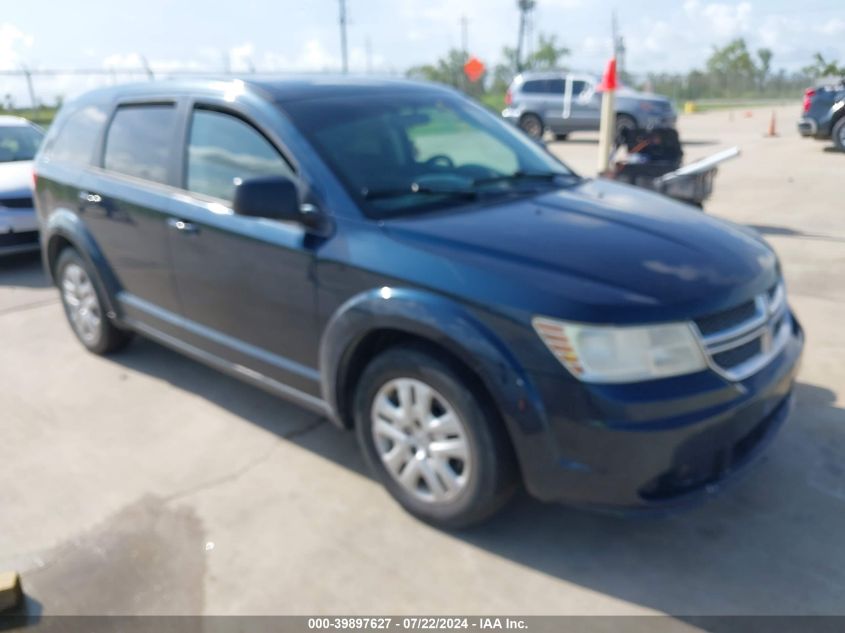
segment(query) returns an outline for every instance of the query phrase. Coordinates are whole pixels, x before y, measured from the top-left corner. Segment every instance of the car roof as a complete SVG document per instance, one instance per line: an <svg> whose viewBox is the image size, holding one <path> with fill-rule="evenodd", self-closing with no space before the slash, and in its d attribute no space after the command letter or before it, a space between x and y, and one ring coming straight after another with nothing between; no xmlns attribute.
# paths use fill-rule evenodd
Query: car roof
<svg viewBox="0 0 845 633"><path fill-rule="evenodd" d="M587 72L556 70L548 70L544 71L525 71L514 77L513 83L518 84L530 81L553 79L565 79L570 76L575 80L587 80L598 81L599 77L593 73Z"/></svg>
<svg viewBox="0 0 845 633"><path fill-rule="evenodd" d="M35 127L35 125L28 120L22 117L17 116L5 115L0 115L0 126L5 127Z"/></svg>
<svg viewBox="0 0 845 633"><path fill-rule="evenodd" d="M279 103L317 98L343 97L350 98L376 94L392 94L411 91L423 93L453 94L454 90L440 84L402 79L348 75L342 76L329 75L311 76L272 76L246 75L242 76L214 76L192 79L168 79L126 84L96 89L81 96L78 101L99 101L125 97L139 97L150 96L224 93L231 90L242 91L249 90L263 94L266 99Z"/></svg>

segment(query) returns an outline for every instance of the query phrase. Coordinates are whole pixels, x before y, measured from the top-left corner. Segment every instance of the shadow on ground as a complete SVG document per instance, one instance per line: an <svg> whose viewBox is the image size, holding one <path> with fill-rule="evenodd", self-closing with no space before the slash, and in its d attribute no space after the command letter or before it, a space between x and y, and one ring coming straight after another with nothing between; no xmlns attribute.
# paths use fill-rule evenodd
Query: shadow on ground
<svg viewBox="0 0 845 633"><path fill-rule="evenodd" d="M36 288L45 288L51 286L41 266L40 253L36 252L0 257L0 286L14 286Z"/></svg>
<svg viewBox="0 0 845 633"><path fill-rule="evenodd" d="M812 233L781 226L771 225L766 225L750 224L749 227L765 235L792 237L807 239L820 240L836 242L845 242L845 238L834 236L825 235L820 233Z"/></svg>
<svg viewBox="0 0 845 633"><path fill-rule="evenodd" d="M756 467L722 494L695 509L671 516L636 519L598 515L537 502L523 494L499 515L484 526L452 534L455 538L543 573L662 612L683 616L738 614L845 614L845 548L841 547L845 526L845 410L836 406L834 392L807 384L797 385L797 405L790 421ZM302 418L302 410L148 341L139 340L112 360L128 368L155 376L216 403L249 422L282 436L319 456L362 474L367 473L351 433L343 433L326 422L307 432L290 435L289 418Z"/></svg>

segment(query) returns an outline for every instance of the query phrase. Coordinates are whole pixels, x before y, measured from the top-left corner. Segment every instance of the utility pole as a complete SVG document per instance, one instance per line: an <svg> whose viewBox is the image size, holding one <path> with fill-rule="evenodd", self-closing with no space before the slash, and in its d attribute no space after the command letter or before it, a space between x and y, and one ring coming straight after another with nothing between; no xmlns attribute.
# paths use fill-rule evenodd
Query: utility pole
<svg viewBox="0 0 845 633"><path fill-rule="evenodd" d="M347 36L346 27L347 23L346 4L346 0L339 0L339 19L341 42L342 68L343 75L348 73L347 42Z"/></svg>
<svg viewBox="0 0 845 633"><path fill-rule="evenodd" d="M26 80L29 94L30 98L31 106L33 110L37 109L36 97L32 80L31 72L28 67L21 65L21 68Z"/></svg>
<svg viewBox="0 0 845 633"><path fill-rule="evenodd" d="M150 81L154 80L154 74L145 55L141 55L141 59L142 65L147 76Z"/></svg>
<svg viewBox="0 0 845 633"><path fill-rule="evenodd" d="M526 23L529 13L536 7L536 0L518 0L517 4L520 14L518 41L516 53L516 70L520 73L523 69L523 61L522 59L526 28Z"/></svg>
<svg viewBox="0 0 845 633"><path fill-rule="evenodd" d="M614 56L617 60L618 72L620 76L624 77L625 73L625 53L626 51L623 36L619 34L616 10L613 10L612 15L612 26L613 52Z"/></svg>

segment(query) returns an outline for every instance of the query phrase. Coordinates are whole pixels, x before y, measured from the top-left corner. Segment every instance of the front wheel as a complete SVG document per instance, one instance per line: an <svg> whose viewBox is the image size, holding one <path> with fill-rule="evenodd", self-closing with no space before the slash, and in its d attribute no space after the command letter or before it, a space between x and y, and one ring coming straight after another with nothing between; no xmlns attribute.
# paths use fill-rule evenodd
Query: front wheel
<svg viewBox="0 0 845 633"><path fill-rule="evenodd" d="M405 509L421 519L444 528L460 528L482 521L502 506L515 488L516 478L513 457L507 437L498 419L488 410L466 382L447 364L436 357L414 348L395 348L380 355L367 367L359 382L355 398L355 420L357 436L363 453L372 470L390 493Z"/></svg>

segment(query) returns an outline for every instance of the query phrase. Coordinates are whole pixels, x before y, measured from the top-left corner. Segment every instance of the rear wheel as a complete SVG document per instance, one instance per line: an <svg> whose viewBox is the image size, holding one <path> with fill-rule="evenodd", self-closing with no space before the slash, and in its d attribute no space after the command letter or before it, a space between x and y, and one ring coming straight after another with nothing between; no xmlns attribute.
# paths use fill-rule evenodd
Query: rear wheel
<svg viewBox="0 0 845 633"><path fill-rule="evenodd" d="M832 139L836 147L841 151L845 151L845 115L837 121L832 130Z"/></svg>
<svg viewBox="0 0 845 633"><path fill-rule="evenodd" d="M515 488L516 476L508 440L497 419L489 413L471 389L451 367L437 358L414 348L403 347L389 350L376 358L362 374L355 397L355 421L359 444L371 468L394 498L407 510L421 519L442 527L453 528L464 527L487 518L505 503Z"/></svg>
<svg viewBox="0 0 845 633"><path fill-rule="evenodd" d="M544 132L544 126L542 121L537 115L530 113L522 115L519 121L519 127L530 137L534 139L541 139Z"/></svg>
<svg viewBox="0 0 845 633"><path fill-rule="evenodd" d="M131 333L118 329L107 316L100 283L95 273L73 248L66 248L60 255L56 263L56 278L65 312L71 327L79 340L89 351L99 354L106 354L124 347L131 339Z"/></svg>

